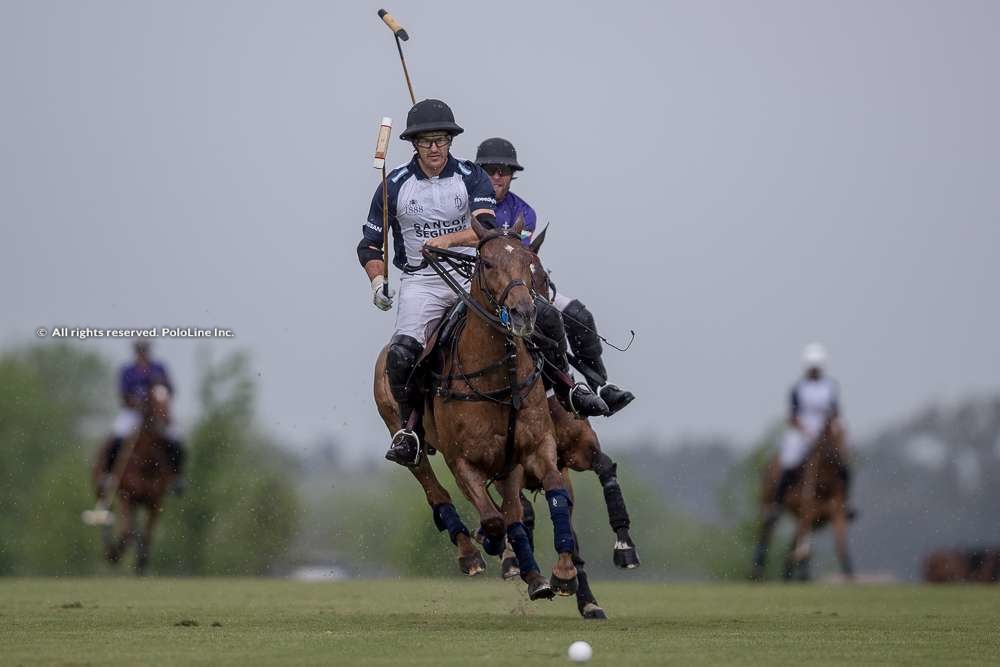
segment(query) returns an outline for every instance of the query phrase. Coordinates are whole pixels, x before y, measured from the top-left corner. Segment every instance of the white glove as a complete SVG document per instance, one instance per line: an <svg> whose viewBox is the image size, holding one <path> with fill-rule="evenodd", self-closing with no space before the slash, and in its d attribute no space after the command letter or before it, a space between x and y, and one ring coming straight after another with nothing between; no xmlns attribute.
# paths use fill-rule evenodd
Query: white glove
<svg viewBox="0 0 1000 667"><path fill-rule="evenodd" d="M386 284L383 276L380 274L375 277L371 283L373 294L373 302L375 306L384 311L388 311L392 308L395 291L388 285L387 295L383 290L383 286Z"/></svg>

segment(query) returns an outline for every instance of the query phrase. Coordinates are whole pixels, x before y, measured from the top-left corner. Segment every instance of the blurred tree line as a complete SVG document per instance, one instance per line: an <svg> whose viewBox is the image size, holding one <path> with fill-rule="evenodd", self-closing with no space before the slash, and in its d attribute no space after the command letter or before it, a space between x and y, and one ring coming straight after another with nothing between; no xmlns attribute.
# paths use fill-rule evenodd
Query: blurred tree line
<svg viewBox="0 0 1000 667"><path fill-rule="evenodd" d="M100 356L73 345L44 343L6 353L0 357L0 575L78 575L109 572L109 567L103 563L97 530L82 524L79 513L95 503L89 471L118 403L113 371ZM168 497L153 543L153 571L166 574L256 575L270 572L287 551L298 528L300 509L293 475L294 465L276 444L254 427L254 387L246 354L236 353L220 361L202 358L202 375L198 383L200 415L187 438L189 489L183 498Z"/></svg>

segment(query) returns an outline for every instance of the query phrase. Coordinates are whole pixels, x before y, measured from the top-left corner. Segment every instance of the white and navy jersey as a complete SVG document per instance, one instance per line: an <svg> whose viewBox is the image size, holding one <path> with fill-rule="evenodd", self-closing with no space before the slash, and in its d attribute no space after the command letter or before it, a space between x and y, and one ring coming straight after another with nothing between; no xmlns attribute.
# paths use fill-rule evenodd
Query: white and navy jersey
<svg viewBox="0 0 1000 667"><path fill-rule="evenodd" d="M393 170L387 175L388 195L388 218L394 241L393 265L403 270L408 266L415 267L422 262L421 248L428 239L468 229L471 223L471 211L482 209L494 210L496 206L495 194L489 177L479 165L449 156L447 164L439 176L427 177L420 168L415 155L409 163ZM383 238L383 194L381 183L374 194L367 221L363 227L364 238L374 246L381 247ZM455 251L473 255L476 249L455 247ZM425 269L410 275L436 275L431 269Z"/></svg>
<svg viewBox="0 0 1000 667"><path fill-rule="evenodd" d="M839 414L839 390L837 384L833 379L824 376L817 379L803 378L794 385L790 394L790 412L791 416L798 419L803 428L810 437L818 436L828 420Z"/></svg>

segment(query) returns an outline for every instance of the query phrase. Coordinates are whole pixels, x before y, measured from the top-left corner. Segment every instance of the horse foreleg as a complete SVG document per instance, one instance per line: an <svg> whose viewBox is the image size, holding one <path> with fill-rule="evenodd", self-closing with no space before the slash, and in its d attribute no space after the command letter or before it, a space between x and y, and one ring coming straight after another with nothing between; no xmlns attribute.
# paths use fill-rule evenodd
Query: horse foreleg
<svg viewBox="0 0 1000 667"><path fill-rule="evenodd" d="M572 558L577 571L577 580L578 584L576 594L578 610L584 619L603 620L607 619L606 613L600 606L589 585L588 576L584 569L585 563L580 551L579 538L574 529L573 533L575 548ZM569 468L563 468L562 473L565 486L572 496L574 496Z"/></svg>
<svg viewBox="0 0 1000 667"><path fill-rule="evenodd" d="M130 502L122 500L119 503L119 508L121 520L121 531L116 542L107 547L105 555L107 560L113 564L119 562L133 536L134 526L134 513Z"/></svg>
<svg viewBox="0 0 1000 667"><path fill-rule="evenodd" d="M524 523L524 513L521 490L523 488L524 472L522 467L518 465L513 468L501 483L502 507L506 528L507 539L514 558L516 558L518 574L528 586L529 600L550 599L556 595L550 584L540 573L540 569L534 557L532 544L527 528Z"/></svg>
<svg viewBox="0 0 1000 667"><path fill-rule="evenodd" d="M853 563L849 553L848 542L848 521L844 505L843 499L840 499L834 512L832 518L835 546L838 558L843 575L848 579L854 579L854 574Z"/></svg>
<svg viewBox="0 0 1000 667"><path fill-rule="evenodd" d="M160 508L155 504L147 508L147 514L144 528L136 532L137 545L136 574L140 576L145 575L150 557L152 537L155 526L158 521Z"/></svg>
<svg viewBox="0 0 1000 667"><path fill-rule="evenodd" d="M499 556L503 551L506 540L506 528L504 518L500 511L495 507L486 489L486 476L463 459L459 459L454 462L453 471L457 483L465 496L476 509L480 516L480 531L483 536L483 546L486 553L492 556Z"/></svg>
<svg viewBox="0 0 1000 667"><path fill-rule="evenodd" d="M786 562L785 575L786 580L796 579L802 581L806 581L810 579L809 566L812 548L811 541L813 518L813 514L804 508L800 514L797 527Z"/></svg>
<svg viewBox="0 0 1000 667"><path fill-rule="evenodd" d="M447 531L450 539L459 549L458 561L461 572L468 576L474 576L485 571L486 565L478 549L470 537L470 532L461 519L448 492L439 482L427 457L421 457L419 464L409 469L423 489L428 503L431 507L433 521L439 531Z"/></svg>
<svg viewBox="0 0 1000 667"><path fill-rule="evenodd" d="M762 581L764 577L768 550L774 528L780 516L780 515L771 511L769 507L770 502L765 504L761 511L761 517L757 543L754 550L752 568L750 577L752 581Z"/></svg>
<svg viewBox="0 0 1000 667"><path fill-rule="evenodd" d="M573 532L571 516L572 500L560 470L553 463L555 457L546 457L545 452L555 452L555 442L551 440L541 445L536 452L527 458L525 465L527 471L542 482L553 527L555 549L559 558L553 567L551 580L553 588L561 595L567 596L575 594L577 589L576 568L573 562L573 554L576 548L576 542Z"/></svg>

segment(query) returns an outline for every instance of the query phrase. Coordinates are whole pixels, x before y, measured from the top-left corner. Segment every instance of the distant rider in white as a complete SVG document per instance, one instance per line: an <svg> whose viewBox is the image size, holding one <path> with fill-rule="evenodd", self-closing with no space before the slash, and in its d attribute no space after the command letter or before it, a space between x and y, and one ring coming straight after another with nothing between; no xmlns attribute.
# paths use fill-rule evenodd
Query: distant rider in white
<svg viewBox="0 0 1000 667"><path fill-rule="evenodd" d="M781 440L779 457L781 468L781 474L775 496L775 510L779 511L788 489L797 481L799 470L828 422L834 422L834 426L839 427L840 412L838 383L826 374L828 355L821 343L810 343L804 349L802 357L804 376L790 389L788 427ZM846 464L839 470L845 484L845 492L849 488L850 472Z"/></svg>

